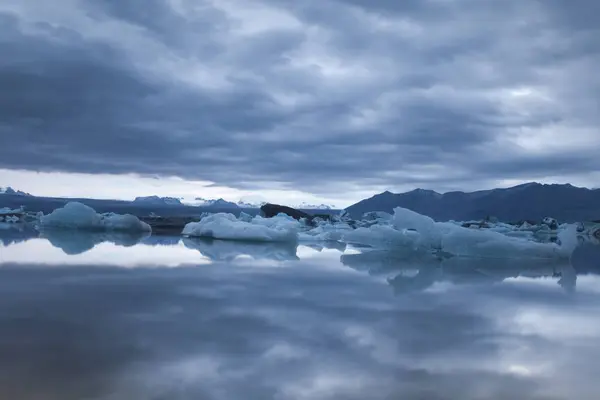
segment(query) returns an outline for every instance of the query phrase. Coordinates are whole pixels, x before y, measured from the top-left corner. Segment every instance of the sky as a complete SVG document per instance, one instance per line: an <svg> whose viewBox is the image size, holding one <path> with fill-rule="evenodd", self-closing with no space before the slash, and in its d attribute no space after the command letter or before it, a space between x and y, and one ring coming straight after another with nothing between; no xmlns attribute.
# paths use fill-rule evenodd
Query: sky
<svg viewBox="0 0 600 400"><path fill-rule="evenodd" d="M40 195L130 199L142 195L239 199L266 199L280 203L323 202L344 206L384 190L403 191L420 187L439 191L488 189L532 181L565 183L593 187L600 181L600 40L600 2L593 0L64 0L52 3L35 0L0 0L0 184Z"/></svg>

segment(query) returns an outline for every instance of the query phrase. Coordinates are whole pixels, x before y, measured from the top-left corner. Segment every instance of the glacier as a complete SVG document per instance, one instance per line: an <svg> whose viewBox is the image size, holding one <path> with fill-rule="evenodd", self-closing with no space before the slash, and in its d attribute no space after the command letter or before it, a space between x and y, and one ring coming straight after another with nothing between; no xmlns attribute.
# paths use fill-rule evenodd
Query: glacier
<svg viewBox="0 0 600 400"><path fill-rule="evenodd" d="M38 224L39 229L69 229L95 231L138 232L151 232L151 227L134 216L129 214L122 215L112 213L100 214L90 207L78 202L69 202L63 207L55 210L51 213L40 217Z"/></svg>

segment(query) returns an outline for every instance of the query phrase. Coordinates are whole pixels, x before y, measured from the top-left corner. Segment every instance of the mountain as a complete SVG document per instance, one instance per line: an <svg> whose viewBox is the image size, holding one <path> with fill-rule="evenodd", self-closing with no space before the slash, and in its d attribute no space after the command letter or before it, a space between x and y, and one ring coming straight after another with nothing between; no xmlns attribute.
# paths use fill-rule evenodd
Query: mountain
<svg viewBox="0 0 600 400"><path fill-rule="evenodd" d="M254 209L254 208L258 209L265 204L267 203L265 202L257 202L259 203L246 202L241 200L237 202L237 205L241 208L250 208Z"/></svg>
<svg viewBox="0 0 600 400"><path fill-rule="evenodd" d="M219 199L206 199L198 197L193 201L188 203L190 205L201 207L225 208L235 209L240 208L238 204L231 202L225 200L221 198Z"/></svg>
<svg viewBox="0 0 600 400"><path fill-rule="evenodd" d="M333 205L322 204L318 205L311 204L304 202L300 204L294 207L294 208L298 209L311 210L332 210L337 208Z"/></svg>
<svg viewBox="0 0 600 400"><path fill-rule="evenodd" d="M392 214L394 208L400 206L431 217L438 221L483 219L488 216L494 216L502 221L539 220L548 216L567 222L600 220L600 189L591 189L576 187L569 184L551 184L527 183L510 188L486 190L466 193L458 191L441 194L431 190L417 189L409 192L396 194L387 191L356 203L346 209L354 219L369 211L384 211Z"/></svg>
<svg viewBox="0 0 600 400"><path fill-rule="evenodd" d="M132 203L147 205L164 206L182 206L180 199L171 197L147 196L145 197L136 197Z"/></svg>
<svg viewBox="0 0 600 400"><path fill-rule="evenodd" d="M11 187L5 187L7 188L0 187L0 194L14 195L23 196L33 196L30 194L19 190L15 190Z"/></svg>
<svg viewBox="0 0 600 400"><path fill-rule="evenodd" d="M219 208L231 208L236 209L240 208L238 204L224 200L224 199L221 198L214 201L210 205L210 207Z"/></svg>

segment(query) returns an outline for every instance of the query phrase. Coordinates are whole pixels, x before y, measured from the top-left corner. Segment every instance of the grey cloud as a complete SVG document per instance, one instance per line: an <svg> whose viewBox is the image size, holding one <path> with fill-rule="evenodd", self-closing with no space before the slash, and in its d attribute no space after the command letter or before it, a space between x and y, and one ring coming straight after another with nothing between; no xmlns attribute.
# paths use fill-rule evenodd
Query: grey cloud
<svg viewBox="0 0 600 400"><path fill-rule="evenodd" d="M283 24L260 9L252 18L263 16L267 21L254 21L261 28L275 24L271 30L244 37L244 21L209 2L182 2L179 10L167 2L155 0L146 2L87 1L53 17L35 13L33 1L20 2L24 7L2 14L0 50L5 56L0 62L0 134L5 144L0 150L0 167L50 171L129 173L178 176L253 190L271 181L274 187L291 187L323 194L337 193L344 184L377 189L406 183L434 188L481 186L498 179L529 179L564 174L573 175L599 170L594 155L600 148L600 140L590 139L582 149L538 156L500 145L498 140L523 127L542 131L559 126L566 138L573 128L596 129L600 83L594 71L600 59L595 33L599 24L594 1L579 0L577 7L565 1L490 1L410 2L342 0L328 2L271 0L252 3L289 14L296 21ZM509 91L525 87L541 90L542 95L522 100L510 97ZM449 172L426 177L417 173L433 164ZM490 153L505 153L501 162L488 159ZM232 3L243 14L248 3ZM87 28L78 23L89 17Z"/></svg>

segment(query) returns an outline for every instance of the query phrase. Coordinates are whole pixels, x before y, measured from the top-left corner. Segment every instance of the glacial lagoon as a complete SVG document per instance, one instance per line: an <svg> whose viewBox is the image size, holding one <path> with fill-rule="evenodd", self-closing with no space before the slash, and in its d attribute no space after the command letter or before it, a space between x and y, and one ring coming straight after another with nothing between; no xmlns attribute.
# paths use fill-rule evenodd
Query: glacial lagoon
<svg viewBox="0 0 600 400"><path fill-rule="evenodd" d="M162 236L60 232L38 233L6 225L0 233L0 399L83 399L106 400L129 399L460 399L464 400L487 399L598 399L600 384L596 376L600 358L600 257L598 246L582 245L569 260L483 260L463 258L440 259L344 245L336 242L309 245L240 243Z"/></svg>

